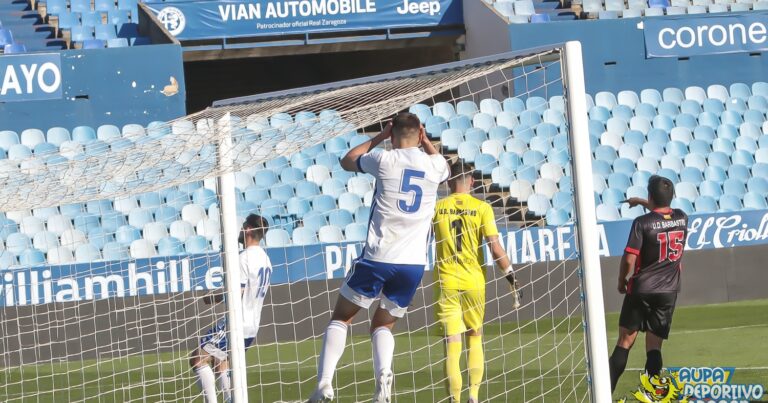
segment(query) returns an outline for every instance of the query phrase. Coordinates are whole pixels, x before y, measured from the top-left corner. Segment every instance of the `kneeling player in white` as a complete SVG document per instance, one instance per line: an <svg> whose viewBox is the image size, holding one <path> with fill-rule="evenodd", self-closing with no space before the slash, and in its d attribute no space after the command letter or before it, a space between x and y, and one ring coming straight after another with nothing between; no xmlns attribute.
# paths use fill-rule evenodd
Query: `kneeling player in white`
<svg viewBox="0 0 768 403"><path fill-rule="evenodd" d="M260 243L266 232L268 224L264 218L251 213L243 224L239 240L245 248L240 254L240 262L243 308L244 345L246 349L251 345L257 334L264 298L269 287L272 268L270 260ZM201 338L200 347L193 352L190 359L190 363L195 373L205 398L206 403L216 403L217 401L214 370L218 376L219 386L226 402L231 401L231 387L228 364L228 340L226 324L226 319L222 319ZM210 303L210 299L206 299L205 303ZM224 298L218 298L216 302L220 301Z"/></svg>
<svg viewBox="0 0 768 403"><path fill-rule="evenodd" d="M348 171L369 173L375 177L376 182L366 243L361 258L355 262L340 292L331 320L326 332L318 370L318 385L309 402L327 402L334 398L332 379L338 362L344 351L348 326L360 309L368 309L381 293L381 301L371 321L371 333L376 384L374 402L390 402L393 378L392 365L394 350L394 339L391 330L397 319L403 317L421 281L427 262L428 247L438 187L448 176L447 163L426 137L425 131L416 115L403 113L396 116L379 135L349 151L340 164ZM371 152L379 143L391 137L392 151Z"/></svg>

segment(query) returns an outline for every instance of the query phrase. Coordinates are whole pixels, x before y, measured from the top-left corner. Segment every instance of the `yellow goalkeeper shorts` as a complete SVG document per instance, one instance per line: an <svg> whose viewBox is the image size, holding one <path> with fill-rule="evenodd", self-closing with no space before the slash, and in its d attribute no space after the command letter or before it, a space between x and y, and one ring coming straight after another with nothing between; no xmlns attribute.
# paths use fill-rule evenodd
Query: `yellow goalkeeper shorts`
<svg viewBox="0 0 768 403"><path fill-rule="evenodd" d="M463 333L470 329L477 330L481 329L484 320L485 306L485 290L462 290L442 289L438 287L435 310L437 319L442 327L445 335L450 336Z"/></svg>

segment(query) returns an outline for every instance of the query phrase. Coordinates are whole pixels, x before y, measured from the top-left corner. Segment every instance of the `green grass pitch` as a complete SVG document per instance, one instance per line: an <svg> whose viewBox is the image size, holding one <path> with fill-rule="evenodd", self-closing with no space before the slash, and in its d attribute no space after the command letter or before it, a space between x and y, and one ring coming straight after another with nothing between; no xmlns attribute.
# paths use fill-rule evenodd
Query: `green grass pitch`
<svg viewBox="0 0 768 403"><path fill-rule="evenodd" d="M492 402L555 401L584 401L586 394L583 344L580 318L566 319L543 319L522 324L489 325L486 329L486 381L481 388L481 399ZM100 362L74 362L0 369L0 401L37 401L41 402L88 401L200 401L184 354L146 355ZM664 364L670 366L721 366L738 367L733 383L758 383L768 385L768 299L722 304L677 308L670 340L664 344ZM251 370L248 377L251 402L304 401L314 386L316 355L320 347L320 340L295 343L283 343L252 347L246 356ZM397 336L395 402L429 402L446 401L442 380L443 348L437 335L420 332L409 335L401 333ZM354 335L352 344L348 346L336 377L338 402L369 401L373 390L370 345L365 335ZM614 398L624 397L637 387L637 375L645 360L642 334L631 353L627 371L621 380ZM616 340L617 314L608 314L607 318L609 347Z"/></svg>

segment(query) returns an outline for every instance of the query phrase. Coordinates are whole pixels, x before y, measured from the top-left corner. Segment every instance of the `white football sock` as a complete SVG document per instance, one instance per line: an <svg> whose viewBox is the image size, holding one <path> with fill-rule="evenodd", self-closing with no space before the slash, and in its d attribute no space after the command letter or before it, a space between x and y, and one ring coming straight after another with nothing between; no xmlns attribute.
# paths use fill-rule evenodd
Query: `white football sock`
<svg viewBox="0 0 768 403"><path fill-rule="evenodd" d="M334 320L330 322L326 330L323 347L319 360L318 375L318 385L330 385L336 369L337 364L343 353L346 345L347 325L343 322Z"/></svg>
<svg viewBox="0 0 768 403"><path fill-rule="evenodd" d="M390 329L383 326L375 329L371 336L373 351L373 358L375 373L378 377L384 370L388 371L392 371L392 363L394 351L395 341Z"/></svg>
<svg viewBox="0 0 768 403"><path fill-rule="evenodd" d="M218 378L219 388L223 395L225 403L228 403L232 401L231 396L231 383L230 372L231 371L227 370L219 374Z"/></svg>
<svg viewBox="0 0 768 403"><path fill-rule="evenodd" d="M195 369L194 371L196 375L198 382L197 382L203 393L206 403L217 403L215 374L209 365L203 365L204 366Z"/></svg>

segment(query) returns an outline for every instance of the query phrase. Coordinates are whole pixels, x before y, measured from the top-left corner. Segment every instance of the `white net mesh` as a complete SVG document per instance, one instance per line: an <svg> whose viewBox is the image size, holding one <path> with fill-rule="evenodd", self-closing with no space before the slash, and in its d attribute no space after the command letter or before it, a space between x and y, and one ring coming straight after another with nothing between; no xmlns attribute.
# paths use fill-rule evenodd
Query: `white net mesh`
<svg viewBox="0 0 768 403"><path fill-rule="evenodd" d="M466 160L479 170L475 196L492 204L503 243L515 266L523 293L522 308L514 310L505 280L489 268L484 332L485 374L480 399L490 401L583 401L588 395L579 272L574 231L569 223L573 204L566 113L558 50L388 76L330 87L243 100L163 124L129 125L117 136L73 132L71 138L62 138L50 154L36 152L27 158L0 160L0 211L5 211L0 232L4 249L0 252L3 286L0 292L0 401L102 400L107 401L168 401L201 399L187 360L203 334L224 314L224 305L206 305L200 298L222 287L218 190L213 177L235 171L238 219L255 212L268 218L271 225L265 241L274 269L256 343L247 352L249 396L252 401L303 401L314 387L320 345L339 285L364 240L374 185L371 175L343 172L338 158L382 127L382 119L408 109L420 116L433 140L449 158ZM395 401L446 401L443 339L434 317L434 278L428 272L405 319L396 326ZM367 317L360 315L351 328L351 337L334 381L338 401L369 400L374 388ZM220 139L232 135L232 148L221 148Z"/></svg>

